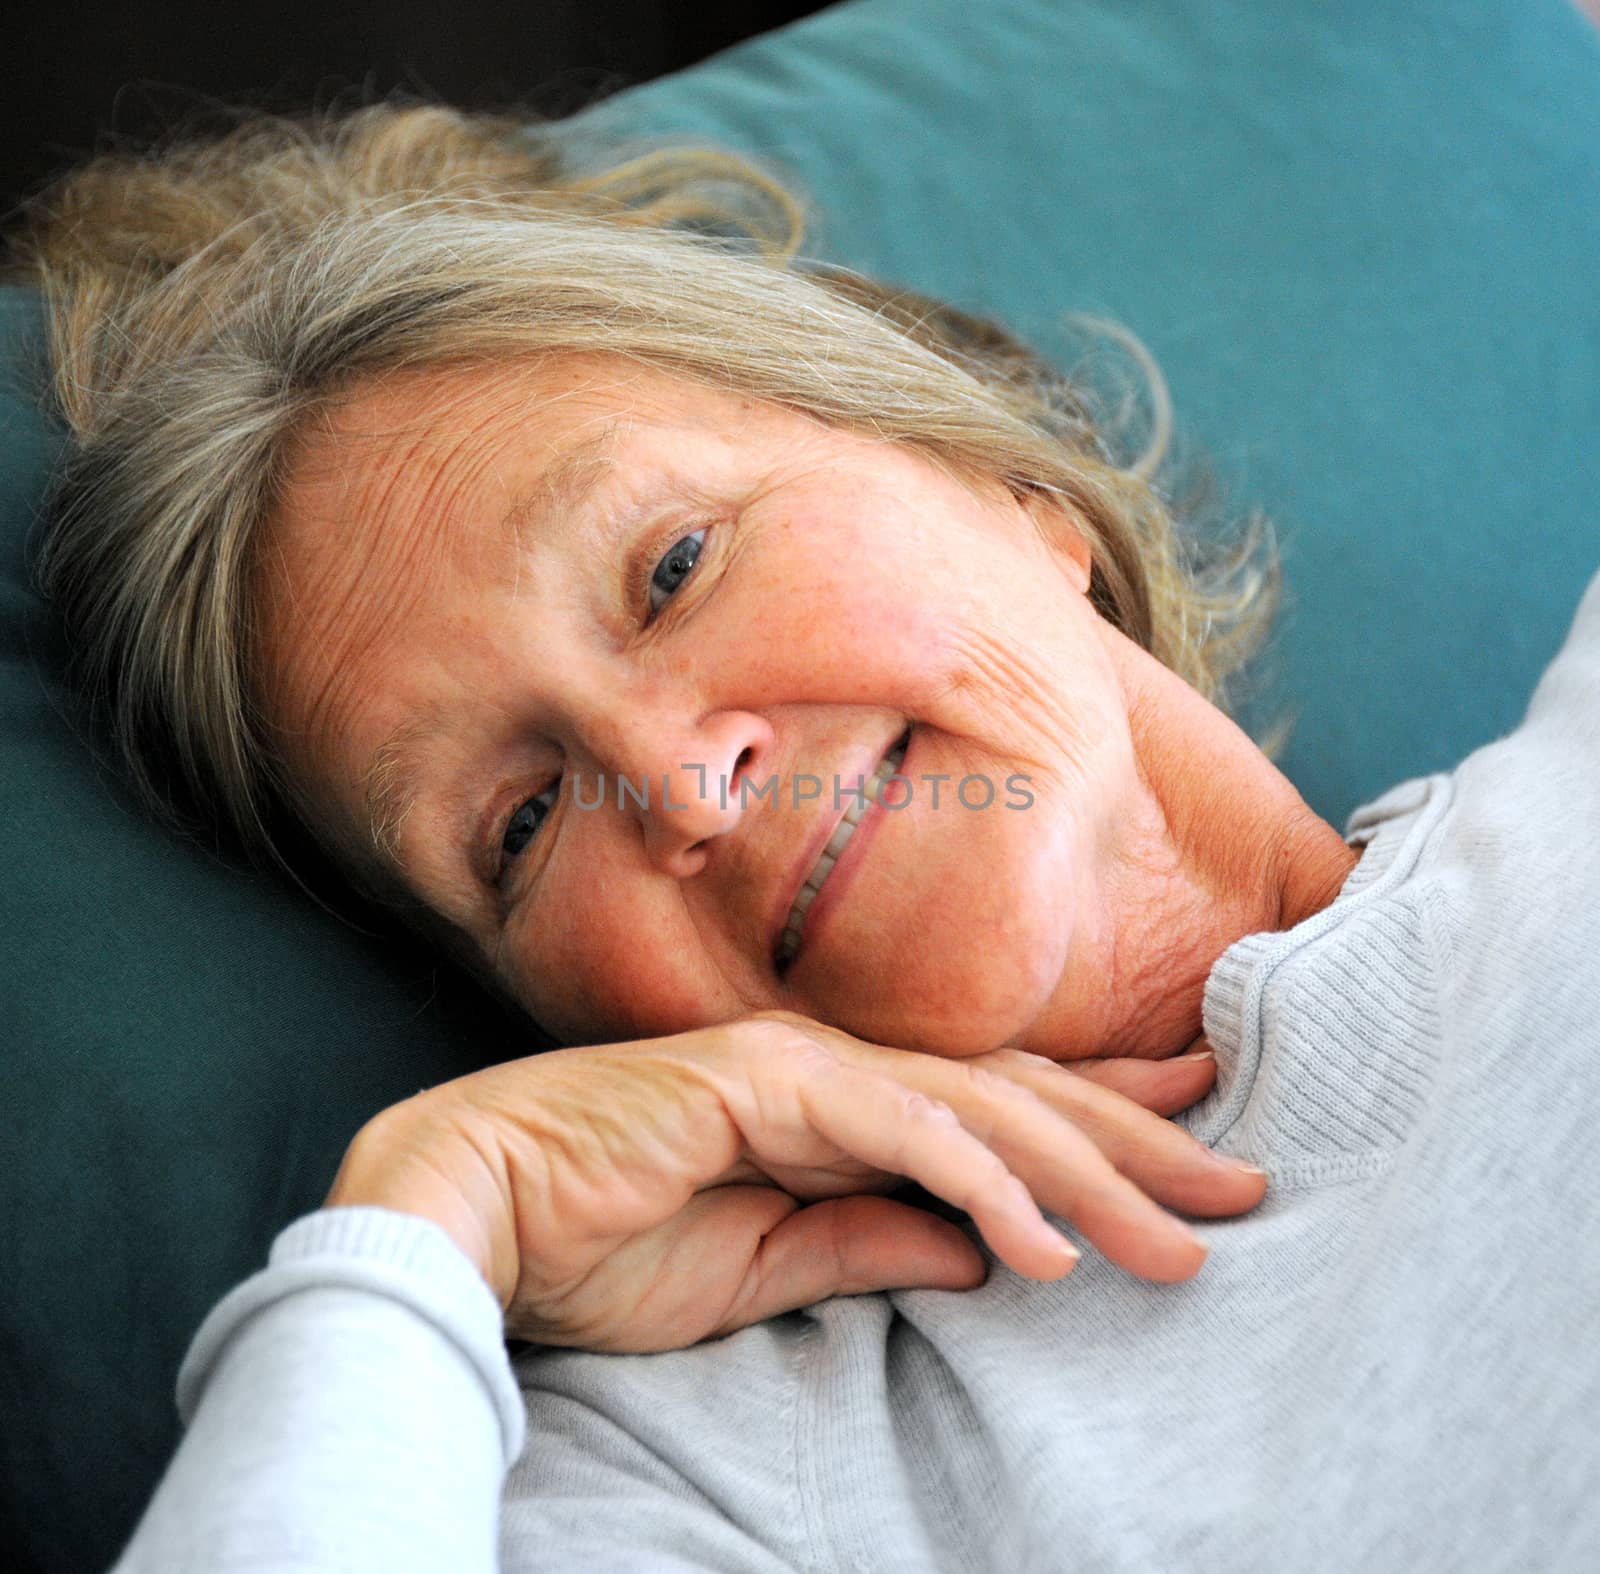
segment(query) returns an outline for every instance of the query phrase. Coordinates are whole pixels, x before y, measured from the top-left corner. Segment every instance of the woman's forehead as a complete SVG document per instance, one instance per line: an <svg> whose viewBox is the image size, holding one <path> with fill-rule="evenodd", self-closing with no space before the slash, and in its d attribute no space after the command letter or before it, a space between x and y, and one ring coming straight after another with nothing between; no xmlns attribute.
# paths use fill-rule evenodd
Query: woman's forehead
<svg viewBox="0 0 1600 1574"><path fill-rule="evenodd" d="M612 358L574 356L426 369L385 377L353 390L303 439L264 535L257 590L274 694L268 708L299 719L312 731L340 727L350 680L369 655L420 638L430 615L468 592L486 592L521 574L532 541L554 547L575 533L565 520L609 517L608 511L581 510L586 496L623 466L638 432L657 433L653 453L704 452L684 437L702 429L716 443L745 427L729 411L757 404Z"/></svg>
<svg viewBox="0 0 1600 1574"><path fill-rule="evenodd" d="M312 469L331 447L348 455L353 445L387 445L431 441L447 444L508 416L530 437L546 436L552 444L590 420L612 419L719 425L733 408L752 416L764 410L779 415L780 407L663 369L604 354L547 353L525 357L450 363L397 370L357 381L325 409L316 426L301 434L303 463Z"/></svg>
<svg viewBox="0 0 1600 1574"><path fill-rule="evenodd" d="M313 428L300 435L267 533L268 557L275 556L284 576L377 572L380 558L404 558L406 577L415 579L444 556L497 550L508 534L517 537L543 491L562 497L599 473L636 419L616 379L576 378L572 370L533 362L414 371L385 378L352 391ZM486 528L482 517L487 506L498 528Z"/></svg>

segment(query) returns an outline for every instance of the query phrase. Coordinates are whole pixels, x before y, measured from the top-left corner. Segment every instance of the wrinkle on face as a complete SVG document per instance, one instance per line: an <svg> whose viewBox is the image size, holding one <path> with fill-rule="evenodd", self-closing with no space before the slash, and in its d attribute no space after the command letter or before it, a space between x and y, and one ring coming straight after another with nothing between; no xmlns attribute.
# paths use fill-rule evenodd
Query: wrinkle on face
<svg viewBox="0 0 1600 1574"><path fill-rule="evenodd" d="M353 676L362 670L367 653L382 645L426 591L444 545L428 511L394 510L391 505L396 483L391 467L354 461L294 480L266 525L275 546L262 596L267 645L281 656L269 671L268 707L272 715L300 718L298 757L319 757L338 730ZM358 451L379 441L371 431L339 432L337 415L330 441ZM304 596L284 567L286 547L300 560L300 575L317 579L319 594ZM345 522L359 517L383 520L380 529L346 531ZM393 586L404 585L410 594L395 597ZM418 438L407 451L413 455L424 441ZM385 586L384 594L372 593L374 583ZM292 530L292 546L283 539Z"/></svg>

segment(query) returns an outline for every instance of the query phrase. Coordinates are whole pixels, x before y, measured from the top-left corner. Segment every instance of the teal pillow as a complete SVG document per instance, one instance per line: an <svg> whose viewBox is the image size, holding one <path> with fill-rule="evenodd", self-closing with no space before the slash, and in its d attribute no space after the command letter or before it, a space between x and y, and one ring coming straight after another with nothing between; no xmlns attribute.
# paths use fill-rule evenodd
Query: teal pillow
<svg viewBox="0 0 1600 1574"><path fill-rule="evenodd" d="M816 248L840 261L993 314L1062 356L1061 315L1083 309L1124 321L1155 351L1182 419L1238 504L1261 504L1281 525L1292 601L1278 647L1275 704L1300 718L1284 764L1315 807L1334 820L1400 777L1446 766L1514 723L1600 555L1591 501L1599 492L1600 38L1565 0L1264 5L1213 0L860 0L599 107L572 128L584 138L705 136L763 155L800 176L825 217ZM4 1053L0 1280L6 1287L0 1419L0 1530L18 1567L74 1571L108 1564L131 1527L177 1437L171 1383L186 1341L211 1300L258 1263L277 1228L321 1200L349 1136L378 1107L479 1064L528 1052L538 1041L447 966L403 940L359 934L285 889L149 828L90 745L61 677L60 637L29 585L26 550L56 445L26 390L38 339L36 303L17 291L0 294L0 709Z"/></svg>

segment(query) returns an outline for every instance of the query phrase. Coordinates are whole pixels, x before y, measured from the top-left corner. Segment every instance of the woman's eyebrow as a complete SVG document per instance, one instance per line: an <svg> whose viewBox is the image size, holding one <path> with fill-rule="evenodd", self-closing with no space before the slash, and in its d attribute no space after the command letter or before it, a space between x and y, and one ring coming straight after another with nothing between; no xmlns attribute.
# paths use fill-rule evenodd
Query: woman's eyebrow
<svg viewBox="0 0 1600 1574"><path fill-rule="evenodd" d="M532 486L513 495L501 517L498 540L509 540L517 551L525 550L532 540L547 534L550 526L576 511L616 467L615 450L623 419L613 416L593 435L573 445L548 465Z"/></svg>
<svg viewBox="0 0 1600 1574"><path fill-rule="evenodd" d="M398 846L398 833L418 800L422 747L443 729L443 716L436 710L401 724L374 751L361 778L362 798L366 814L366 831L371 844L392 866L401 867Z"/></svg>

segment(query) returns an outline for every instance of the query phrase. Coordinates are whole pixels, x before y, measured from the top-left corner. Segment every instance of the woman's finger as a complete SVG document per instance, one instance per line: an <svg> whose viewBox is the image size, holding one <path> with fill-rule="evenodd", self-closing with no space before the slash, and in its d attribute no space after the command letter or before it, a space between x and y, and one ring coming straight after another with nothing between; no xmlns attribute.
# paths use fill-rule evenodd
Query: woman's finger
<svg viewBox="0 0 1600 1574"><path fill-rule="evenodd" d="M1060 1064L1007 1049L956 1065L985 1071L1026 1088L1087 1136L1115 1169L1166 1206L1200 1217L1223 1217L1245 1212L1259 1203L1268 1184L1266 1175L1206 1146L1183 1129L1094 1077L1079 1074L1074 1063ZM1178 1078L1215 1075L1203 1061L1190 1070L1181 1066L1165 1075ZM1150 1080L1163 1074L1153 1068L1172 1062L1150 1062ZM1124 1076L1145 1074L1123 1070ZM1101 1070L1114 1063L1100 1062Z"/></svg>
<svg viewBox="0 0 1600 1574"><path fill-rule="evenodd" d="M821 1135L875 1166L909 1178L969 1213L997 1255L1016 1271L1038 1279L1059 1277L1072 1266L1071 1246L1041 1215L1041 1203L1067 1220L1109 1258L1134 1274L1164 1282L1193 1276L1207 1250L1194 1234L1119 1174L1091 1140L1024 1087L960 1062L941 1062L970 1088L955 1104L920 1093L892 1077L834 1059L835 1070L824 1074L818 1062L799 1088L808 1118Z"/></svg>
<svg viewBox="0 0 1600 1574"><path fill-rule="evenodd" d="M1188 1132L1097 1079L1032 1053L1007 1048L960 1060L866 1046L870 1064L950 1105L971 1128L1002 1143L1014 1117L982 1106L1012 1088L1022 1088L1058 1115L1134 1188L1170 1208L1201 1217L1232 1216L1259 1204L1267 1179L1212 1151ZM1049 1198L1049 1172L1064 1164L1064 1150L1032 1122L1036 1152L1030 1156L1004 1149L1008 1161L1031 1166L1022 1177L1046 1205L1062 1212ZM1162 1071L1160 1062L1148 1062L1148 1070L1121 1070L1122 1078L1142 1077L1149 1088L1162 1076L1170 1082L1211 1083L1213 1063L1200 1061ZM841 1051L855 1056L860 1047ZM1102 1071L1113 1063L1099 1062Z"/></svg>
<svg viewBox="0 0 1600 1574"><path fill-rule="evenodd" d="M970 1061L950 1063L952 1071L966 1078L971 1090L953 1101L974 1133L995 1148L1043 1206L1064 1218L1107 1257L1131 1273L1165 1282L1191 1277L1203 1263L1207 1248L1184 1223L1162 1209L1131 1176L1122 1173L1099 1141L1030 1087ZM1084 1083L1083 1094L1115 1100L1129 1116L1166 1127L1159 1118L1118 1096ZM1172 1135L1186 1136L1169 1126Z"/></svg>
<svg viewBox="0 0 1600 1574"><path fill-rule="evenodd" d="M1262 1182L1236 1173L1186 1133L1118 1093L1067 1073L1043 1057L1005 1049L961 1060L872 1045L805 1021L789 1021L799 1034L787 1037L773 1063L780 1074L762 1110L763 1147L751 1156L783 1185L782 1166L816 1162L806 1146L818 1136L855 1162L910 1179L969 1213L998 1256L1016 1270L1034 1277L1055 1277L1065 1270L1059 1234L1042 1218L1041 1206L1059 1215L1115 1263L1140 1276L1165 1281L1191 1277L1204 1260L1206 1248L1188 1227L1151 1199L1165 1192L1177 1206L1203 1214L1236 1213L1260 1200ZM778 1088L788 1114L774 1121ZM1078 1111L1086 1113L1090 1126L1079 1129Z"/></svg>
<svg viewBox="0 0 1600 1574"><path fill-rule="evenodd" d="M998 1257L1018 1272L1033 1278L1056 1279L1071 1269L1081 1253L1045 1220L1026 1185L991 1147L965 1127L954 1109L888 1076L823 1053L806 1057L795 1091L809 1126L828 1142L881 1170L913 1180L970 1215Z"/></svg>
<svg viewBox="0 0 1600 1574"><path fill-rule="evenodd" d="M1207 1050L1158 1060L1125 1057L1058 1063L1059 1069L1116 1092L1160 1116L1172 1116L1206 1096L1215 1085L1216 1065L1214 1054Z"/></svg>
<svg viewBox="0 0 1600 1574"><path fill-rule="evenodd" d="M908 1288L969 1289L983 1283L988 1273L983 1257L960 1228L926 1210L875 1196L853 1196L814 1203L791 1212L764 1235L734 1301L715 1336L833 1297ZM689 1207L705 1206L721 1194L703 1192Z"/></svg>

